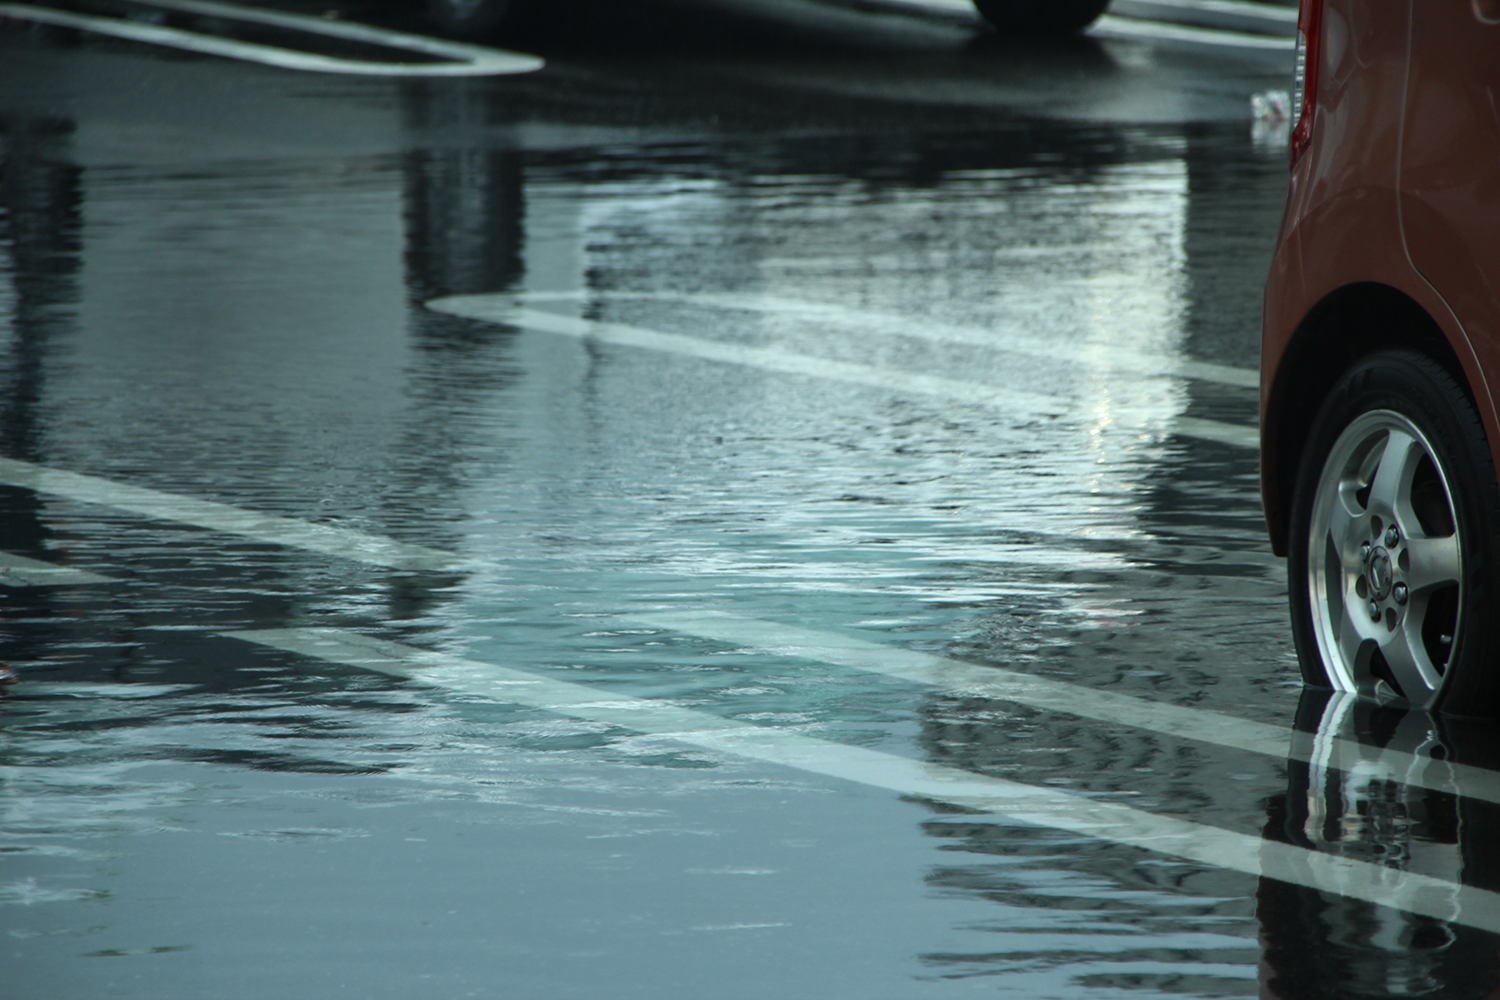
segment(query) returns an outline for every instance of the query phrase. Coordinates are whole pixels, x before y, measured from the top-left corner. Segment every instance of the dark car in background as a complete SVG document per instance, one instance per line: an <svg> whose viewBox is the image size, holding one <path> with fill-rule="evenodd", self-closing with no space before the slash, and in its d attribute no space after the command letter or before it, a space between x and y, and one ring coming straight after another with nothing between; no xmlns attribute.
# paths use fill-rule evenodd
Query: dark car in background
<svg viewBox="0 0 1500 1000"><path fill-rule="evenodd" d="M1266 290L1262 351L1262 493L1273 547L1288 559L1292 622L1299 659L1307 682L1462 715L1500 717L1500 418L1493 392L1500 368L1500 2L1493 0L1304 0L1300 12L1289 195Z"/></svg>
<svg viewBox="0 0 1500 1000"><path fill-rule="evenodd" d="M1111 0L972 0L984 18L999 29L1009 31L1035 31L1061 33L1080 31L1100 16ZM443 31L456 37L477 40L489 37L501 28L507 16L523 4L546 2L550 0L427 0L428 17Z"/></svg>

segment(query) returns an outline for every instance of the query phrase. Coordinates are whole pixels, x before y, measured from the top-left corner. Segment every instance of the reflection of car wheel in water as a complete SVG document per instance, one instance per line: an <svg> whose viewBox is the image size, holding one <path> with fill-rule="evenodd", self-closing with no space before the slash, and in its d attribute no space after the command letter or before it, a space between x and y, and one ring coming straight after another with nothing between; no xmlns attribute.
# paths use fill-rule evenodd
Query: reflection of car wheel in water
<svg viewBox="0 0 1500 1000"><path fill-rule="evenodd" d="M1060 32L1077 32L1088 26L1103 13L1111 0L974 0L975 5L983 17L998 29L1005 30Z"/></svg>
<svg viewBox="0 0 1500 1000"><path fill-rule="evenodd" d="M458 38L481 39L491 34L496 30L511 6L511 0L427 0L426 8L429 19L444 33Z"/></svg>
<svg viewBox="0 0 1500 1000"><path fill-rule="evenodd" d="M1264 875L1255 896L1261 938L1260 997L1278 1000L1326 1000L1332 998L1492 997L1500 970L1494 939L1465 897L1473 886L1495 886L1497 815L1493 804L1465 797L1466 785L1443 761L1492 759L1492 728L1308 687L1303 693L1294 725L1306 753L1287 760L1287 791L1267 796L1264 840L1294 845L1322 856L1391 866L1378 892L1393 905L1385 905ZM1399 909L1400 881L1412 872L1433 880L1421 890L1428 914Z"/></svg>
<svg viewBox="0 0 1500 1000"><path fill-rule="evenodd" d="M1415 353L1392 351L1367 357L1348 372L1329 394L1311 430L1296 484L1290 535L1289 579L1294 635L1306 681L1383 698L1398 694L1419 707L1443 707L1458 714L1494 716L1500 708L1500 588L1495 581L1500 493L1477 411L1455 379L1435 362Z"/></svg>

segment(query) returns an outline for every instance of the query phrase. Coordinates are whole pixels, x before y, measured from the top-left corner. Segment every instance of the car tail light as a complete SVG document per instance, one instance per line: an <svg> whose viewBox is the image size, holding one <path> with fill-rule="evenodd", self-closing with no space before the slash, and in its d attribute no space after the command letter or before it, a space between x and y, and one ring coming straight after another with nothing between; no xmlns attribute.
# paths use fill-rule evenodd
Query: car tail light
<svg viewBox="0 0 1500 1000"><path fill-rule="evenodd" d="M1298 27L1293 89L1292 113L1295 124L1290 139L1291 161L1295 165L1310 144L1314 114L1316 109L1320 41L1324 0L1301 0Z"/></svg>

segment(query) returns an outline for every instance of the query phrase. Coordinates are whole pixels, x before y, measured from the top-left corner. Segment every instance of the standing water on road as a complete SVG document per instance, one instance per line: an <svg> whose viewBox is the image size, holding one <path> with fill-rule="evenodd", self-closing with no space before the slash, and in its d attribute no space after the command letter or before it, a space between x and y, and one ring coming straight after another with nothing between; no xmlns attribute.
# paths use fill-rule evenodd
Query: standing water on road
<svg viewBox="0 0 1500 1000"><path fill-rule="evenodd" d="M0 35L0 512L0 653L23 678L0 707L0 946L16 995L141 996L950 997L1469 995L1495 978L1491 879L1471 856L1490 803L1481 738L1392 710L1299 693L1280 566L1263 541L1254 446L1258 289L1286 183L1280 156L1255 149L1244 122L1133 123L916 109L878 98L762 87L738 66L720 120L705 122L679 80L641 77L657 117L621 109L623 78L562 60L533 80L418 82L294 78L258 67ZM1085 81L1130 70L1138 49L1095 47L1062 60Z"/></svg>

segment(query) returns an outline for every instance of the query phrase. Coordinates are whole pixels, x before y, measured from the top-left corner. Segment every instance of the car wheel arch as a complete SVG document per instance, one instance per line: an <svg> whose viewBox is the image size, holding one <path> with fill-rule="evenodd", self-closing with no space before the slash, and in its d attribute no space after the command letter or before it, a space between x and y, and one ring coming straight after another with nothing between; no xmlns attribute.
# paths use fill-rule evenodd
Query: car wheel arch
<svg viewBox="0 0 1500 1000"><path fill-rule="evenodd" d="M1323 297L1298 324L1276 367L1277 377L1265 395L1262 462L1266 518L1274 553L1286 556L1289 514L1306 432L1338 378L1366 356L1388 349L1408 349L1425 355L1453 375L1474 403L1476 395L1463 365L1443 328L1420 303L1399 289L1379 282L1361 282L1342 286Z"/></svg>

